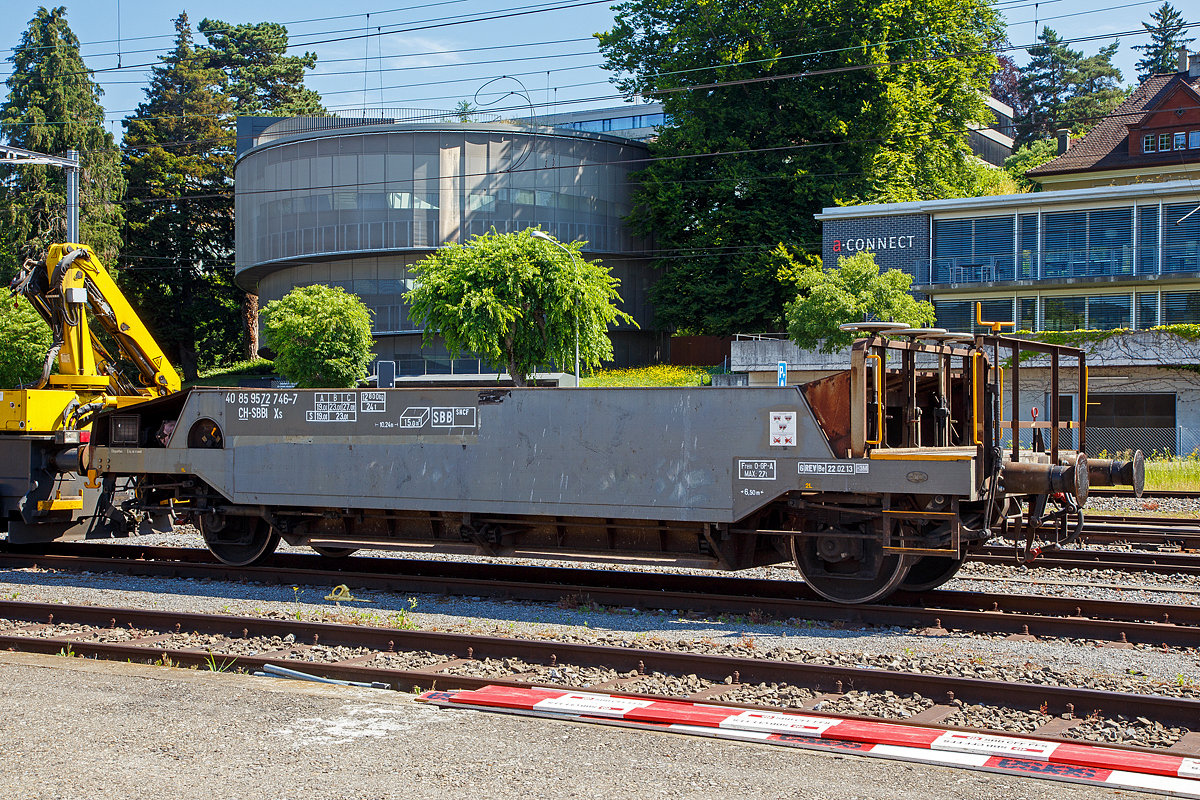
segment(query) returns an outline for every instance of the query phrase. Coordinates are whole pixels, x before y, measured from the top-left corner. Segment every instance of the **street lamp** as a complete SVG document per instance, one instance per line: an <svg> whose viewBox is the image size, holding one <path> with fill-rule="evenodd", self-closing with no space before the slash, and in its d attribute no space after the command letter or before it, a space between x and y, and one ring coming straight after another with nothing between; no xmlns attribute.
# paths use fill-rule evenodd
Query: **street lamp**
<svg viewBox="0 0 1200 800"><path fill-rule="evenodd" d="M579 357L579 328L578 315L579 311L578 304L579 289L578 282L579 272L575 262L575 253L553 237L539 229L529 231L532 237L549 242L566 251L571 259L572 265L576 267L577 306L573 314L575 339L575 368L576 388L578 388L580 380Z"/></svg>

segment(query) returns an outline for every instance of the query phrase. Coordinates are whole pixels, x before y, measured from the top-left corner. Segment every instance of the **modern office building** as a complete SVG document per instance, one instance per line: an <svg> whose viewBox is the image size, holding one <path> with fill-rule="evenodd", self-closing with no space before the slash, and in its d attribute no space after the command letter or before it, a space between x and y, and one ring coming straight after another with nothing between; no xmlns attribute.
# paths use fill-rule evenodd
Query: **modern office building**
<svg viewBox="0 0 1200 800"><path fill-rule="evenodd" d="M452 361L442 345L424 346L420 321L411 319L402 295L413 285L412 266L442 244L466 242L472 235L539 227L562 241L585 241L585 256L600 259L619 280L623 307L641 326L623 325L612 331L615 366L657 363L669 359L669 336L655 332L647 294L658 276L646 256L647 247L621 221L630 212L630 173L640 168L647 151L641 142L604 132L508 123L496 120L463 122L454 114L384 112L371 117L241 118L235 179L236 279L240 287L258 294L263 305L299 286L317 283L339 286L360 296L374 314L374 333L378 358L396 361L399 375L478 374L489 369L477 359L465 357Z"/></svg>
<svg viewBox="0 0 1200 800"><path fill-rule="evenodd" d="M1062 131L1058 157L1027 174L1042 183L1043 191L1013 195L831 208L822 210L824 263L833 266L839 256L871 250L882 269L900 269L913 277L913 292L933 302L939 327L976 332L975 302L981 302L985 320L1013 320L1020 331L1126 331L1073 336L1092 352L1091 448L1124 449L1130 445L1188 453L1200 445L1200 351L1189 328L1152 332L1155 327L1200 324L1200 56L1183 54L1177 72L1151 76L1111 115L1075 143ZM774 355L776 345L736 344L742 368ZM797 379L820 373L824 362L813 354L794 354Z"/></svg>

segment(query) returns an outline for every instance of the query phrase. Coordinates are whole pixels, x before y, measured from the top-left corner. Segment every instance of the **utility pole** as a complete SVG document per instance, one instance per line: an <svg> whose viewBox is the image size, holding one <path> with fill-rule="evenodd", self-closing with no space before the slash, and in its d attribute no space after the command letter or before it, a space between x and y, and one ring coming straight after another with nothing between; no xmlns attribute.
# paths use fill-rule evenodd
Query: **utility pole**
<svg viewBox="0 0 1200 800"><path fill-rule="evenodd" d="M79 244L79 170L80 166L79 151L69 150L66 158L44 154L4 145L0 145L0 163L13 166L40 165L60 166L66 170L67 188L67 243Z"/></svg>

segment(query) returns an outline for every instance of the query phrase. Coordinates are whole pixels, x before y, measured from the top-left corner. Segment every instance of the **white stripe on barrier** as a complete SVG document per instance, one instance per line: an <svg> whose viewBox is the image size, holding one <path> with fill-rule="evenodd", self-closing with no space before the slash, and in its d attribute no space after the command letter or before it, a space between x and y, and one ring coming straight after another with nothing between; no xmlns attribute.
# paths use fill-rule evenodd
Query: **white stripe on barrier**
<svg viewBox="0 0 1200 800"><path fill-rule="evenodd" d="M983 754L990 756L1005 756L1046 761L1059 745L1053 742L953 731L947 731L932 742L931 749Z"/></svg>
<svg viewBox="0 0 1200 800"><path fill-rule="evenodd" d="M568 713L587 714L620 718L630 711L651 705L654 701L623 697L584 693L568 693L559 697L545 699L533 704L533 708L538 710Z"/></svg>
<svg viewBox="0 0 1200 800"><path fill-rule="evenodd" d="M840 723L841 719L821 717L812 717L790 714L747 710L721 721L718 727L745 730L775 732L816 737L820 737L830 728Z"/></svg>

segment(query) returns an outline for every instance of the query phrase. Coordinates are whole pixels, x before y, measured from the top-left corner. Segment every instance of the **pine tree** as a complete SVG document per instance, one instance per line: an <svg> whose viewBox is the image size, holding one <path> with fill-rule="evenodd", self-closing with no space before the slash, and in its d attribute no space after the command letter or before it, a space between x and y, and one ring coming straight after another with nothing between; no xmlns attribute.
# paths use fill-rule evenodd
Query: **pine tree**
<svg viewBox="0 0 1200 800"><path fill-rule="evenodd" d="M315 68L317 55L306 51L302 56L287 56L288 42L287 27L278 23L268 23L231 25L219 20L203 19L197 27L208 41L209 65L224 70L229 80L229 93L233 100L236 113L240 115L279 115L283 116L320 115L326 113L318 93L304 86L305 71Z"/></svg>
<svg viewBox="0 0 1200 800"><path fill-rule="evenodd" d="M1122 76L1120 70L1113 65L1112 59L1120 45L1115 41L1092 56L1079 59L1075 69L1067 77L1072 92L1065 105L1065 125L1076 135L1083 135L1128 97L1129 91L1121 86Z"/></svg>
<svg viewBox="0 0 1200 800"><path fill-rule="evenodd" d="M0 131L9 145L52 155L65 155L71 149L81 152L80 189L80 238L110 264L119 249L123 212L115 202L124 191L119 155L112 134L103 130L104 110L99 100L103 94L80 55L79 40L67 24L65 7L41 8L35 14L9 59L13 72L7 80L8 96L0 112ZM0 235L6 240L0 248L18 259L42 252L49 243L66 241L66 171L54 166L7 167L0 207Z"/></svg>
<svg viewBox="0 0 1200 800"><path fill-rule="evenodd" d="M1077 70L1083 57L1082 52L1071 50L1060 40L1056 32L1045 26L1038 38L1040 43L1027 49L1031 57L1019 80L1019 87L1026 109L1017 119L1017 146L1023 145L1053 135L1066 117L1066 104L1071 94L1071 77Z"/></svg>
<svg viewBox="0 0 1200 800"><path fill-rule="evenodd" d="M237 359L241 351L241 293L233 283L233 239L232 168L234 156L232 102L226 93L227 77L223 71L209 65L207 54L195 45L185 12L175 20L176 36L174 49L154 69L145 100L125 122L124 153L129 185L129 253L123 279L165 351L177 357L186 379L195 379L198 368Z"/></svg>
<svg viewBox="0 0 1200 800"><path fill-rule="evenodd" d="M1183 38L1187 23L1179 12L1168 2L1164 2L1162 6L1150 15L1155 24L1143 22L1143 26L1151 36L1150 44L1134 45L1133 49L1146 53L1137 63L1139 79L1143 81L1152 74L1174 72L1177 68L1177 48L1193 43L1195 38Z"/></svg>

